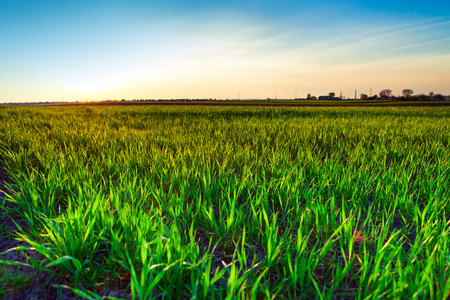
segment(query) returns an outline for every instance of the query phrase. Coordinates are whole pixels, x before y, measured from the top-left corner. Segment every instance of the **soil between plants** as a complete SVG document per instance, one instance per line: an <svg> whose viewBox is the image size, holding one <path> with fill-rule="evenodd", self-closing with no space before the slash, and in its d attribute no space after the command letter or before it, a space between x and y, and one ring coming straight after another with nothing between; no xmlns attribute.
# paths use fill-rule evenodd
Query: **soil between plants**
<svg viewBox="0 0 450 300"><path fill-rule="evenodd" d="M4 269L4 274L13 274L14 278L22 278L20 287L13 281L4 283L0 282L0 300L46 299L53 300L86 299L77 295L68 289L64 288L58 288L54 285L59 285L74 286L71 278L60 273L55 266L50 269L57 273L54 275L29 267L23 266L5 265L0 264L0 278L2 275L2 269L4 265ZM6 193L10 193L6 185L13 183L8 176L4 168L0 164L0 253L21 246L29 246L24 242L16 239L18 229L15 223L16 222L26 234L28 227L27 221L23 220L16 212L18 208L13 204L6 201ZM29 263L27 256L36 260L43 259L36 251L30 250L24 251L12 251L0 256L0 260L12 261L24 263ZM117 299L130 299L131 295L128 290L123 290L118 287L121 283L113 284L105 287L101 290L95 290L99 296L104 296L117 297ZM80 285L78 289L84 289ZM5 294L1 294L2 289Z"/></svg>
<svg viewBox="0 0 450 300"><path fill-rule="evenodd" d="M63 300L70 299L79 299L70 290L53 287L56 284L65 284L69 283L67 279L57 276L51 277L52 275L27 266L17 266L4 264L0 264L0 272L3 279L0 283L0 299L16 300L29 299L59 299ZM0 165L0 207L3 208L0 212L0 253L21 246L29 246L23 242L16 239L18 229L14 221L26 232L28 227L26 222L19 217L15 212L17 209L13 204L6 201L6 193L12 192L7 189L7 185L12 183L4 169ZM28 259L26 255L34 259L39 258L39 254L32 250L24 251L11 251L0 256L0 260L28 263ZM15 278L8 281L8 277Z"/></svg>

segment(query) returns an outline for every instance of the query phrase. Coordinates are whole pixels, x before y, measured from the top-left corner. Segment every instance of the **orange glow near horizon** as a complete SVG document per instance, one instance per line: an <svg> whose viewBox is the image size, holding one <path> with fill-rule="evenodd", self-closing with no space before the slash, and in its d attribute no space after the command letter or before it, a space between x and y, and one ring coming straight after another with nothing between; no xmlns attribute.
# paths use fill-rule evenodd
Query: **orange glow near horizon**
<svg viewBox="0 0 450 300"><path fill-rule="evenodd" d="M114 17L107 26L94 16L87 30L84 23L76 19L60 32L57 28L44 24L42 36L26 35L17 38L22 43L35 42L35 48L17 44L15 48L7 44L3 51L10 54L0 73L0 102L65 101L119 99L172 99L187 98L252 99L305 97L309 93L316 96L326 95L330 92L353 98L355 93L376 94L383 89L392 89L394 95L401 95L402 89L412 89L415 94L430 93L450 94L450 55L447 50L450 45L450 22L435 17L417 21L381 22L356 24L347 18L331 24L301 22L293 18L280 21L233 12L201 13L181 16L175 19L130 15L127 22L117 25ZM46 43L64 35L58 43Z"/></svg>

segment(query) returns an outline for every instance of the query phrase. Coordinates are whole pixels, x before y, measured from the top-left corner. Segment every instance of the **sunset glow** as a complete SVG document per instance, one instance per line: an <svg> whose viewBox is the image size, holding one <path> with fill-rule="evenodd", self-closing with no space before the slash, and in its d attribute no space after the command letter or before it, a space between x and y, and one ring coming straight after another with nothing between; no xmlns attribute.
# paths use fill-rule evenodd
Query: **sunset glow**
<svg viewBox="0 0 450 300"><path fill-rule="evenodd" d="M295 1L231 1L226 4L218 1L167 1L162 4L151 1L79 1L70 3L51 1L34 2L22 1L3 1L0 5L0 42L0 102L63 101L115 99L234 98L283 98L306 97L307 92L318 96L333 91L346 97L353 97L355 92L377 94L381 89L390 88L396 96L405 88L411 88L415 94L432 92L450 95L450 18L448 14L450 4L446 1L434 1L430 3L398 1L394 3L385 1L331 2L322 1L306 4Z"/></svg>

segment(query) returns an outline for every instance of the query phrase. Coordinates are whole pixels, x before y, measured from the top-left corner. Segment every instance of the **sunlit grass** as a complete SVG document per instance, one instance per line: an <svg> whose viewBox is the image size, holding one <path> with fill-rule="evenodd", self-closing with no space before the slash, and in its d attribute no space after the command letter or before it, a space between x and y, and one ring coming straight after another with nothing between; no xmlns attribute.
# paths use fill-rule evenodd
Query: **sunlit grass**
<svg viewBox="0 0 450 300"><path fill-rule="evenodd" d="M265 298L329 299L338 295L363 299L392 298L445 299L450 291L450 217L449 108L280 108L246 107L156 107L88 107L20 108L0 107L0 136L1 158L15 184L9 199L17 205L31 228L19 236L46 258L44 262L32 262L37 266L46 268L56 266L73 278L73 287L82 286L97 293L117 280L136 298L260 299Z"/></svg>

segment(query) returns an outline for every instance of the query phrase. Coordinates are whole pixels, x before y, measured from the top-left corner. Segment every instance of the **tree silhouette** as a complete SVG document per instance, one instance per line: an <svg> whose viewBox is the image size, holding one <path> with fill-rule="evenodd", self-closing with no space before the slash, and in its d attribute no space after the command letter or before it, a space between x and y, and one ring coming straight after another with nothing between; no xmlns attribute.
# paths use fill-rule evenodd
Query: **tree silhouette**
<svg viewBox="0 0 450 300"><path fill-rule="evenodd" d="M392 92L392 90L388 89L383 89L380 93L380 97L384 99L388 99Z"/></svg>
<svg viewBox="0 0 450 300"><path fill-rule="evenodd" d="M410 98L412 96L413 92L411 89L404 89L402 92L403 96L407 98Z"/></svg>

